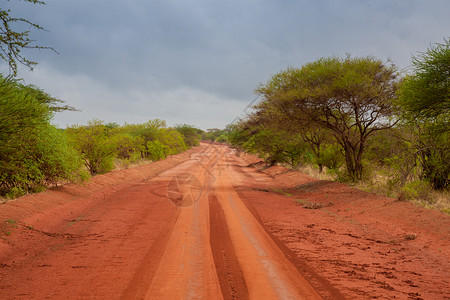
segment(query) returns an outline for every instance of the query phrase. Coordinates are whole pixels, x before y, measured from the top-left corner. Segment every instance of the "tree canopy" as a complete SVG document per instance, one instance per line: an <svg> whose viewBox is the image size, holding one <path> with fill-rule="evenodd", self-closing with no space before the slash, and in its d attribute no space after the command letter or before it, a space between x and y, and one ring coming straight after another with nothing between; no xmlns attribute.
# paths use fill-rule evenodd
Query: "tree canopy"
<svg viewBox="0 0 450 300"><path fill-rule="evenodd" d="M353 58L348 56L344 58L322 58L314 62L305 64L300 68L289 68L275 75L266 83L259 86L255 91L263 97L263 102L257 105L254 114L265 115L271 118L281 118L286 127L295 122L298 131L302 132L306 124L329 131L342 147L348 172L353 180L360 180L362 176L362 157L367 139L373 132L391 127L396 123L393 119L393 104L395 99L399 81L398 74L395 65L388 65L372 57Z"/></svg>
<svg viewBox="0 0 450 300"><path fill-rule="evenodd" d="M447 120L450 115L450 38L442 43L438 43L431 47L425 52L413 57L413 67L414 73L406 78L403 84L400 102L407 111L413 114L415 118L432 118L440 116L446 116Z"/></svg>
<svg viewBox="0 0 450 300"><path fill-rule="evenodd" d="M430 182L435 189L443 189L449 186L450 166L450 64L450 40L444 40L444 44L438 43L431 47L425 52L413 57L413 63L414 73L406 78L402 85L399 101L401 109L401 118L415 133L412 145L418 162L422 167L422 178Z"/></svg>

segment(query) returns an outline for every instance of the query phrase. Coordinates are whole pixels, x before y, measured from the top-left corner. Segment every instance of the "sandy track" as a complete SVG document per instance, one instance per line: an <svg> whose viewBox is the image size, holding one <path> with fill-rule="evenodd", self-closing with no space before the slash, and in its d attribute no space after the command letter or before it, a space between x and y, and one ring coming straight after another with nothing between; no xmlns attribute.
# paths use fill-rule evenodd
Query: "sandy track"
<svg viewBox="0 0 450 300"><path fill-rule="evenodd" d="M244 204L234 189L234 184L241 184L243 180L255 180L252 176L232 166L241 164L226 146L202 145L178 161L166 166L167 171L151 179L141 175L150 170L143 168L140 174L114 181L106 175L103 181L97 178L97 186L75 187L58 192L51 191L3 204L0 216L2 221L0 251L0 293L2 299L28 299L32 298L73 299L290 299L319 299L320 297L292 264Z"/></svg>

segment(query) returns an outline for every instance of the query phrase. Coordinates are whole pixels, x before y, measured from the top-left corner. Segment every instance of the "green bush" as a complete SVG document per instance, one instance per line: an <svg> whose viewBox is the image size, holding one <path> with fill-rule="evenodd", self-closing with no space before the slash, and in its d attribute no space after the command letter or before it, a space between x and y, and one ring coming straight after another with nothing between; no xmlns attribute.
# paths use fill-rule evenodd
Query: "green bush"
<svg viewBox="0 0 450 300"><path fill-rule="evenodd" d="M117 146L109 133L108 127L105 126L101 120L94 120L89 122L87 126L78 126L78 125L67 128L67 132L71 140L73 146L81 156L84 161L86 167L92 175L107 173L114 168L114 162L117 152Z"/></svg>
<svg viewBox="0 0 450 300"><path fill-rule="evenodd" d="M342 154L341 153L341 147L337 144L328 144L330 145L326 145L324 149L321 153L320 158L317 158L316 164L321 164L327 168L330 169L334 170L338 170L342 165L344 163Z"/></svg>
<svg viewBox="0 0 450 300"><path fill-rule="evenodd" d="M159 130L157 140L168 147L170 152L166 155L171 155L183 152L183 151L187 150L187 147L184 141L183 135L179 132L173 129L169 128L163 128Z"/></svg>
<svg viewBox="0 0 450 300"><path fill-rule="evenodd" d="M130 159L133 155L134 153L138 152L140 147L139 148L140 140L136 137L134 137L128 134L119 134L114 137L114 143L116 144L117 148L117 157L121 159Z"/></svg>
<svg viewBox="0 0 450 300"><path fill-rule="evenodd" d="M32 86L23 86L14 80L0 76L0 194L15 197L31 192L41 191L49 184L53 184L63 181L78 180L84 176L80 173L80 159L67 142L63 132L50 125L50 121L53 115L53 108L48 105L52 103L52 99L43 99L49 96L41 91L36 92Z"/></svg>
<svg viewBox="0 0 450 300"><path fill-rule="evenodd" d="M183 125L176 125L175 128L177 131L183 135L184 141L187 147L191 147L199 145L199 141L201 137L200 133L202 132L201 130L190 125L186 124L181 124Z"/></svg>
<svg viewBox="0 0 450 300"><path fill-rule="evenodd" d="M74 148L70 145L65 132L53 126L49 126L38 134L38 142L36 145L36 160L40 162L40 166L39 168L44 175L45 182L51 184L56 184L63 179L67 181L72 181L77 182L82 181L88 178L88 174L81 169L82 164L82 160Z"/></svg>
<svg viewBox="0 0 450 300"><path fill-rule="evenodd" d="M416 180L408 183L403 186L402 190L403 196L407 199L411 200L418 199L429 201L429 196L432 189L431 185L428 182L420 180Z"/></svg>
<svg viewBox="0 0 450 300"><path fill-rule="evenodd" d="M155 140L157 141L149 141L147 144L148 158L152 160L153 161L157 161L166 158L170 153L170 147L167 146L160 142L161 141Z"/></svg>

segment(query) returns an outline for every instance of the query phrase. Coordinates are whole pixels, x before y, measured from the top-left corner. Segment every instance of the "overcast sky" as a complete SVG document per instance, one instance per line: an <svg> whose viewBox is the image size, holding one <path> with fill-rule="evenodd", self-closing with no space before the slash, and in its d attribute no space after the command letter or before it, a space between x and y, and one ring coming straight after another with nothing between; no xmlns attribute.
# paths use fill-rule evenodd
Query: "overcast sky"
<svg viewBox="0 0 450 300"><path fill-rule="evenodd" d="M129 123L141 123L157 118L166 120L169 125L188 123L203 129L224 127L238 116L242 116L247 105L255 98L254 89L273 75L290 66L298 66L322 57L351 55L356 56L375 56L383 60L391 59L401 70L410 66L411 57L450 36L450 1L444 0L237 0L45 0L46 5L35 5L15 0L0 0L3 7L10 6L12 15L26 18L45 27L47 32L32 32L32 37L42 45L54 47L60 54L49 51L28 52L30 58L40 62L33 72L20 68L19 77L24 78L27 84L34 84L82 111L57 113L53 122L63 128L72 124L85 124L96 117L106 122ZM0 69L7 73L6 63L2 61Z"/></svg>

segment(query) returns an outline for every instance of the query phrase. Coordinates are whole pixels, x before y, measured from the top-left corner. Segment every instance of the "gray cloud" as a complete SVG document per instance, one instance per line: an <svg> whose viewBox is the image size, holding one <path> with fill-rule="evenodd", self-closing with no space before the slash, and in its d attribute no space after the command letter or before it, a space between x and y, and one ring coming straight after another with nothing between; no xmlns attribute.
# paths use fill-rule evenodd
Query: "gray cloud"
<svg viewBox="0 0 450 300"><path fill-rule="evenodd" d="M47 28L50 32L39 32L34 35L42 44L52 46L59 51L59 55L43 51L31 53L32 57L41 63L33 73L22 69L19 75L72 105L83 109L83 113L63 113L56 116L54 121L61 125L84 122L95 117L110 121L134 123L143 122L151 118L162 118L173 124L187 122L204 128L224 126L242 112L243 108L254 98L253 89L272 75L288 66L297 66L324 56L351 54L357 56L373 55L383 59L391 59L402 68L408 66L412 55L424 50L433 42L440 42L448 35L450 2L443 0L420 1L370 0L323 1L265 0L229 1L195 0L190 1L174 0L121 0L47 0L45 6L34 6L16 0L8 3L17 14L31 19Z"/></svg>

